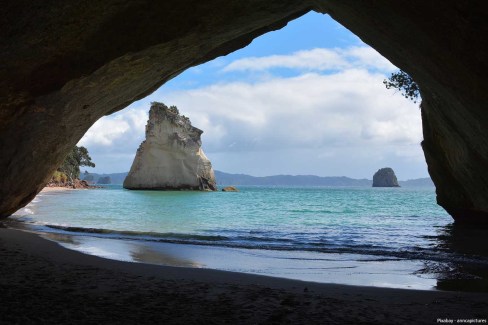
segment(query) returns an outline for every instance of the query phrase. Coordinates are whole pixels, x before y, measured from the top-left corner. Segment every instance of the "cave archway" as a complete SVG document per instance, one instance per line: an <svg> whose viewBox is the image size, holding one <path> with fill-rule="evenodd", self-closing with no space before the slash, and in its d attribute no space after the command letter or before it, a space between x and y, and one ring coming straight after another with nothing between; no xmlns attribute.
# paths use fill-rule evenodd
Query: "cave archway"
<svg viewBox="0 0 488 325"><path fill-rule="evenodd" d="M421 88L424 135L423 147L431 176L437 187L438 202L459 222L488 222L488 201L485 194L488 175L485 170L488 163L488 117L484 110L488 102L487 84L483 78L487 69L486 58L487 6L481 1L461 3L455 1L403 2L380 1L368 2L325 0L294 2L270 1L224 2L216 0L203 3L170 1L155 3L148 1L130 1L122 5L109 0L101 4L34 4L27 2L15 2L5 6L6 15L1 20L2 52L0 123L0 169L2 173L0 192L0 217L6 217L29 202L40 190L66 153L98 118L124 108L133 101L143 97L185 69L245 46L256 37L268 31L281 28L289 21L311 10L327 13L415 79Z"/></svg>
<svg viewBox="0 0 488 325"><path fill-rule="evenodd" d="M356 178L370 178L380 166L392 166L401 180L420 178L428 175L424 156L421 148L422 132L419 103L404 98L398 91L386 89L383 82L397 68L328 15L312 11L288 23L286 27L260 36L244 48L186 70L146 97L113 114L100 118L87 132L78 144L87 148L96 165L95 173L127 172L131 167L136 152L144 137L149 108L154 101L177 106L181 113L189 117L193 125L203 130L202 139L203 149L217 171L247 174L257 176L310 174L324 176L346 176ZM320 29L327 33L313 33Z"/></svg>

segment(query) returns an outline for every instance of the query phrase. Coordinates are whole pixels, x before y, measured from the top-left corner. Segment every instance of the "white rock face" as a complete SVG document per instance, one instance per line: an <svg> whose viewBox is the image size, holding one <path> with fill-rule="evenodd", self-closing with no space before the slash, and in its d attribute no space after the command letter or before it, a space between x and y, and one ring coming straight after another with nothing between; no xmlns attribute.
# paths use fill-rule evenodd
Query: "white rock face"
<svg viewBox="0 0 488 325"><path fill-rule="evenodd" d="M142 142L138 149L130 171L123 184L124 188L131 189L178 190L217 190L215 176L210 162L201 149L201 135L203 131L192 126L188 118L180 115L176 107L168 107L161 103L153 102L150 109L148 122L146 126L146 140Z"/></svg>

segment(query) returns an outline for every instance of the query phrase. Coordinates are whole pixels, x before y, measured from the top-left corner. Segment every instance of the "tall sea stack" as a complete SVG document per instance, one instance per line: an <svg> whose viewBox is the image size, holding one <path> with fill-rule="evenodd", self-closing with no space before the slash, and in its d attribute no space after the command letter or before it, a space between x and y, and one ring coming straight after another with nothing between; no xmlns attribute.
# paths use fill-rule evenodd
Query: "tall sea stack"
<svg viewBox="0 0 488 325"><path fill-rule="evenodd" d="M382 168L380 169L374 174L373 179L373 187L400 187L396 176L392 168L386 167L387 168Z"/></svg>
<svg viewBox="0 0 488 325"><path fill-rule="evenodd" d="M129 173L125 180L123 185L125 189L140 190L148 189L155 190L217 190L215 178L211 163L201 148L201 135L204 131L192 126L188 118L179 114L178 109L174 106L168 107L162 103L152 102L149 114L149 118L146 128L146 138L138 149Z"/></svg>

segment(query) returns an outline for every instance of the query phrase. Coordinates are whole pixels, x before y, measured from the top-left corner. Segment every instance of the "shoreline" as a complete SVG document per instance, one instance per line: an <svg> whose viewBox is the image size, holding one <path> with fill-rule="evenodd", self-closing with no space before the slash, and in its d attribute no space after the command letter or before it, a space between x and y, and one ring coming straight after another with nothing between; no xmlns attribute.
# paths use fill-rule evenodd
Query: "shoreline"
<svg viewBox="0 0 488 325"><path fill-rule="evenodd" d="M421 290L470 291L488 291L483 269L476 268L462 274L465 278L453 278L436 259L428 260L429 256L408 258L402 255L390 255L386 252L377 252L373 254L363 251L353 251L346 252L342 250L325 252L318 250L289 250L282 246L277 249L260 248L255 246L232 245L232 242L220 244L201 242L201 238L182 238L168 234L145 233L139 239L136 231L122 231L118 234L116 230L92 228L81 228L65 229L63 224L53 223L52 230L48 223L30 224L30 215L36 215L38 208L49 199L75 195L86 195L97 192L86 191L78 192L66 187L52 187L31 205L25 208L27 222L10 218L10 227L34 232L68 249L91 255L114 260L172 266L202 268L235 272L322 283L331 283L348 285ZM471 275L482 276L483 280L474 280ZM452 259L443 261L445 265L454 263ZM464 265L458 264L455 272Z"/></svg>
<svg viewBox="0 0 488 325"><path fill-rule="evenodd" d="M390 323L412 321L429 324L436 323L437 319L486 319L488 307L488 293L478 293L411 290L326 284L207 269L163 266L110 260L67 249L34 233L19 230L0 228L1 291L2 301L0 312L7 322L62 322L79 323L99 321L104 322L168 321L174 323L217 322L246 323L326 323L363 322Z"/></svg>
<svg viewBox="0 0 488 325"><path fill-rule="evenodd" d="M252 248L219 246L200 244L163 242L130 238L106 237L102 235L56 232L47 232L19 224L14 224L12 228L31 231L66 248L86 254L114 260L155 265L210 269L226 271L319 283L331 283L348 285L406 289L429 290L438 290L437 281L432 275L419 277L415 273L424 266L422 261L389 259L383 257L371 256L349 253L327 253L308 251L286 251Z"/></svg>
<svg viewBox="0 0 488 325"><path fill-rule="evenodd" d="M73 188L64 186L47 186L43 188L39 193L54 192L61 191L65 191L78 190L77 188Z"/></svg>

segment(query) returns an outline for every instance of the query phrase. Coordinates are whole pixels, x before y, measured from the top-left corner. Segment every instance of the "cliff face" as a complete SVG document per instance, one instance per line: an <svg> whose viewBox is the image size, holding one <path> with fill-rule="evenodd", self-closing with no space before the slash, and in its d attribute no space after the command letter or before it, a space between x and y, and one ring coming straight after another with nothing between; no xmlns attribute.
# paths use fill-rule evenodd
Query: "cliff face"
<svg viewBox="0 0 488 325"><path fill-rule="evenodd" d="M164 83L188 68L244 47L261 34L283 27L289 21L311 10L329 14L401 69L410 74L419 85L423 100L424 151L431 176L436 185L438 202L459 222L488 222L487 170L488 162L488 84L486 4L484 0L463 1L449 0L416 1L294 0L165 1L131 0L123 1L107 0L102 2L10 1L2 5L3 14L0 18L0 143L0 217L6 217L28 203L40 191L67 153L98 118L119 110L152 92Z"/></svg>
<svg viewBox="0 0 488 325"><path fill-rule="evenodd" d="M373 178L373 182L372 186L375 187L400 187L396 176L392 168L382 168L380 169L374 174Z"/></svg>
<svg viewBox="0 0 488 325"><path fill-rule="evenodd" d="M182 189L197 190L216 190L215 176L210 162L201 148L201 135L203 131L192 126L188 118L180 115L176 107L168 107L161 103L152 103L149 113L149 118L146 128L146 139L141 144L137 152L130 171L123 184L124 188L131 189L143 189L176 190Z"/></svg>
<svg viewBox="0 0 488 325"><path fill-rule="evenodd" d="M377 1L360 3L353 0L332 0L320 2L324 12L328 12L337 20L401 69L409 73L419 85L422 98L421 110L424 139L422 145L430 175L436 187L437 201L458 223L488 223L488 198L487 194L488 174L488 115L486 111L488 100L488 84L486 80L488 65L486 60L488 27L486 20L487 9L486 2L480 0L467 2L451 1L398 2Z"/></svg>

